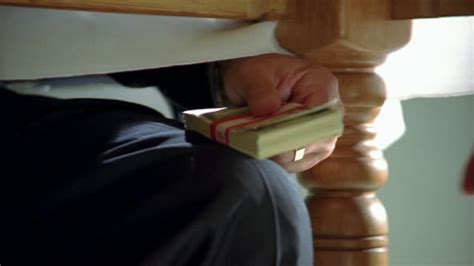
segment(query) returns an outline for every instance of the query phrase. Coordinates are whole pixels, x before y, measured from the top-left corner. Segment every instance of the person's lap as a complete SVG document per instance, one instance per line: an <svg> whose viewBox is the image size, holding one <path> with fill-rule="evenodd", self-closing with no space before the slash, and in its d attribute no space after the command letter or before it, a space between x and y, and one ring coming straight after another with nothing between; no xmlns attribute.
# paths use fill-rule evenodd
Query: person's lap
<svg viewBox="0 0 474 266"><path fill-rule="evenodd" d="M105 100L59 100L30 96L23 96L4 91L0 93L0 116L4 122L0 140L4 148L1 184L4 215L2 231L8 246L4 255L14 265L29 262L47 262L51 265L97 265L101 264L136 265L312 265L311 233L306 209L297 192L294 181L279 167L271 161L256 161L192 133L186 133L178 122L166 119L150 109L129 103Z"/></svg>

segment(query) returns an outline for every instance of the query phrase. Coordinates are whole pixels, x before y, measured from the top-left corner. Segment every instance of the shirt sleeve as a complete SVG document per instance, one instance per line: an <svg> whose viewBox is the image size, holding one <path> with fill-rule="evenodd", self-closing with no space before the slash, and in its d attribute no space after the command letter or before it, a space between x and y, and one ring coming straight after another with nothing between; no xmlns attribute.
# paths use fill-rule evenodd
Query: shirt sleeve
<svg viewBox="0 0 474 266"><path fill-rule="evenodd" d="M196 64L135 71L115 73L109 75L117 81L126 87L137 88L156 86L165 95L174 108L180 111L191 109L208 108L214 106L211 89L210 66L211 63L204 63L200 64Z"/></svg>

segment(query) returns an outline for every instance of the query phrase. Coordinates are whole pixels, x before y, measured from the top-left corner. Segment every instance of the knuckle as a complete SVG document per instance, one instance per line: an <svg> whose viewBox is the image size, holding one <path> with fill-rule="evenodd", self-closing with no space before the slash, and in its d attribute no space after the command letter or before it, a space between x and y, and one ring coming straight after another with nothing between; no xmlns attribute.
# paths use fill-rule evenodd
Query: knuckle
<svg viewBox="0 0 474 266"><path fill-rule="evenodd" d="M335 150L337 142L337 138L333 138L328 140L324 143L324 144L320 146L319 152L324 155L325 154L330 154Z"/></svg>
<svg viewBox="0 0 474 266"><path fill-rule="evenodd" d="M333 144L328 145L321 151L323 152L321 152L323 156L327 157L332 154L335 149L335 143Z"/></svg>

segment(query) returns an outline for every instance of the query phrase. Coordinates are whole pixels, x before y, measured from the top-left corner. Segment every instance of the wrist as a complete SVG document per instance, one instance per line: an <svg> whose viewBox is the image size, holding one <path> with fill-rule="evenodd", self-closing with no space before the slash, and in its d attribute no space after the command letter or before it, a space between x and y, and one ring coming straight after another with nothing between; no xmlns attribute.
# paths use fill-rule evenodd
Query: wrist
<svg viewBox="0 0 474 266"><path fill-rule="evenodd" d="M230 105L230 102L225 90L224 75L228 62L226 61L217 61L219 62L214 62L210 64L210 76L211 90L213 101L215 106L222 107Z"/></svg>

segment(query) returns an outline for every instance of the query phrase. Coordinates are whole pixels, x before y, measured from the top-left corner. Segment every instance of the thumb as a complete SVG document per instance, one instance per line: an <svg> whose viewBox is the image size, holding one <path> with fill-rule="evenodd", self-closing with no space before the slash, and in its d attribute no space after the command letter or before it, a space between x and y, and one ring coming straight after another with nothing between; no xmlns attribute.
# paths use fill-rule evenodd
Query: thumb
<svg viewBox="0 0 474 266"><path fill-rule="evenodd" d="M250 86L247 87L246 94L246 100L252 114L260 116L263 115L268 115L276 112L280 108L282 104L282 100L280 94L274 85L268 82L257 82L259 83L254 83Z"/></svg>

